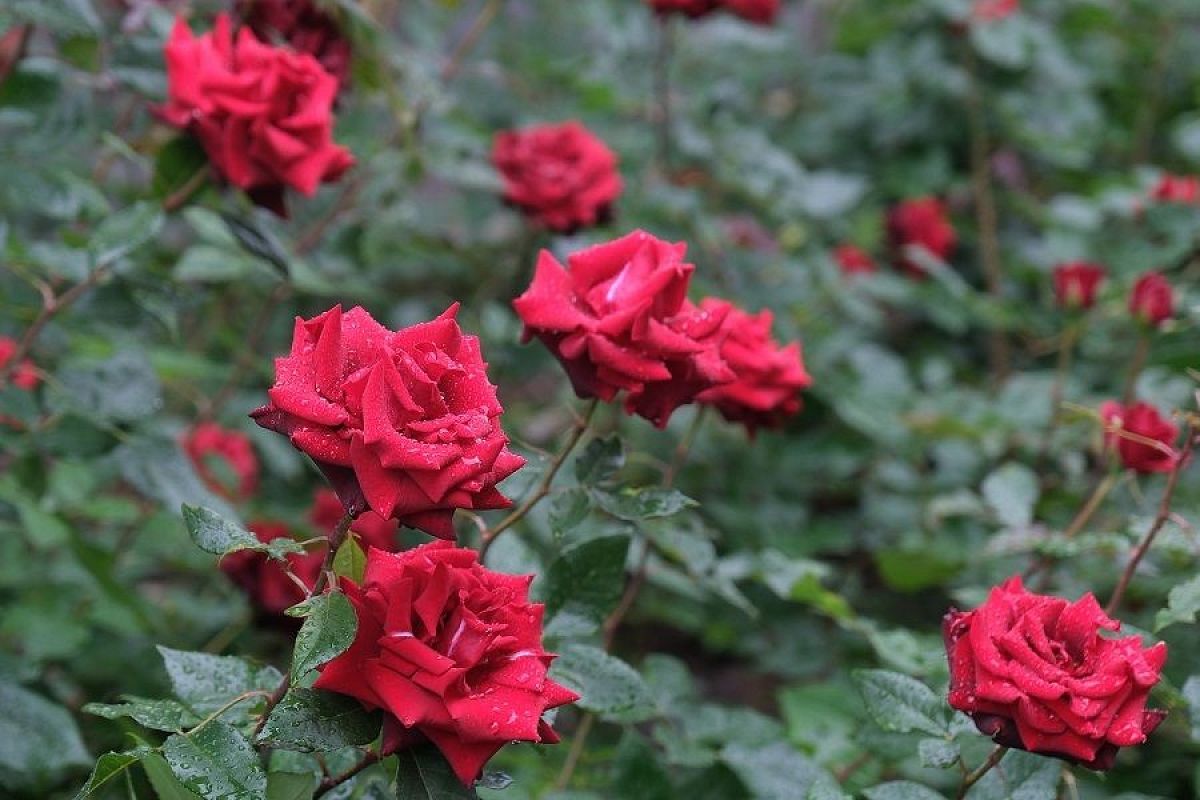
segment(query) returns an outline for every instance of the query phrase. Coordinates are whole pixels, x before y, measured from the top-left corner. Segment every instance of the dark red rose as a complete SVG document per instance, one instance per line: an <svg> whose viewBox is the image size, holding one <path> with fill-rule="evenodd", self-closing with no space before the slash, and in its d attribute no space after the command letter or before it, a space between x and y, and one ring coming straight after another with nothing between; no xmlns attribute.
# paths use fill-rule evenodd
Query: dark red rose
<svg viewBox="0 0 1200 800"><path fill-rule="evenodd" d="M949 611L942 623L950 670L949 705L970 715L979 729L1002 745L1060 758L1098 771L1111 768L1119 748L1141 744L1165 717L1166 711L1145 709L1149 690L1157 683L1168 652L1164 642L1145 649L1139 637L1106 638L1099 631L1118 631L1121 623L1106 616L1090 592L1074 603L1058 598L1026 592L1019 576L992 590L985 604L970 612Z"/></svg>
<svg viewBox="0 0 1200 800"><path fill-rule="evenodd" d="M869 274L877 271L877 267L871 256L861 249L851 244L843 244L834 249L834 259L843 275L851 276L861 274Z"/></svg>
<svg viewBox="0 0 1200 800"><path fill-rule="evenodd" d="M34 390L40 380L36 367L30 359L23 358L10 373L9 378L15 387L28 391ZM0 336L0 369L6 368L9 362L14 356L18 348L18 343L11 338Z"/></svg>
<svg viewBox="0 0 1200 800"><path fill-rule="evenodd" d="M163 120L196 136L217 172L226 180L249 193L255 201L284 215L284 188L289 186L311 197L322 182L336 180L355 162L351 154L333 141L332 106L339 84L311 55L264 44L245 26L234 39L228 15L220 14L212 32L195 38L184 19L178 19L164 51L168 77L168 103L157 110Z"/></svg>
<svg viewBox="0 0 1200 800"><path fill-rule="evenodd" d="M944 204L932 196L903 201L891 210L887 219L887 232L896 265L913 277L924 277L927 271L911 254L911 248L921 248L930 256L941 261L946 261L954 250L957 240L955 231L949 220Z"/></svg>
<svg viewBox="0 0 1200 800"><path fill-rule="evenodd" d="M311 55L339 82L339 86L345 86L349 75L351 44L344 36L336 19L307 0L238 0L237 9L240 16L263 42L281 40L297 51Z"/></svg>
<svg viewBox="0 0 1200 800"><path fill-rule="evenodd" d="M1151 326L1159 326L1173 315L1174 308L1174 294L1171 284L1161 273L1151 271L1142 275L1133 286L1129 299L1129 309L1131 314L1141 322Z"/></svg>
<svg viewBox="0 0 1200 800"><path fill-rule="evenodd" d="M1019 11L1020 7L1020 0L975 0L972 9L971 15L974 20L987 22L1003 19Z"/></svg>
<svg viewBox="0 0 1200 800"><path fill-rule="evenodd" d="M396 539L398 531L397 521L382 517L377 513L368 510L356 517L349 530L357 536L364 550L369 547L392 552L397 549ZM309 519L320 534L329 535L345 515L345 509L334 491L322 489L315 494L313 505L309 513Z"/></svg>
<svg viewBox="0 0 1200 800"><path fill-rule="evenodd" d="M502 131L494 138L492 158L503 180L505 199L551 230L568 232L606 220L623 187L615 155L604 142L575 120L560 124L535 126L519 130Z"/></svg>
<svg viewBox="0 0 1200 800"><path fill-rule="evenodd" d="M765 310L754 316L735 307L727 311L724 326L726 337L719 350L723 359L736 375L735 380L705 391L698 397L697 402L714 406L728 421L744 423L752 435L757 429L778 427L801 408L800 392L813 382L803 366L800 343L794 342L782 347L771 337L772 313ZM725 302L709 298L701 301L701 309L715 313L724 312Z"/></svg>
<svg viewBox="0 0 1200 800"><path fill-rule="evenodd" d="M1054 290L1058 306L1069 309L1089 309L1094 305L1098 288L1104 281L1106 274L1104 267L1091 263L1079 261L1064 263L1056 266L1053 273Z"/></svg>
<svg viewBox="0 0 1200 800"><path fill-rule="evenodd" d="M1179 432L1177 426L1160 415L1157 409L1144 402L1138 402L1126 408L1114 400L1101 404L1100 413L1106 429L1106 445L1116 450L1125 468L1142 473L1169 472L1175 468L1181 456L1174 447ZM1121 435L1122 431L1132 436Z"/></svg>
<svg viewBox="0 0 1200 800"><path fill-rule="evenodd" d="M460 779L468 786L477 779L486 761L511 741L554 743L559 739L542 717L546 710L575 701L579 696L545 676L553 657L542 649L542 605L528 602L528 588L533 576L513 576L492 572L478 563L475 551L435 541L402 553L369 552L362 586L343 579L341 586L357 612L358 626L355 641L346 652L323 666L314 687L353 696L369 708L383 708L395 727L411 730L414 736L389 736L392 747L409 743L423 735L441 750Z"/></svg>
<svg viewBox="0 0 1200 800"><path fill-rule="evenodd" d="M495 485L522 466L525 460L505 448L508 441L498 422L502 409L486 373L477 337L464 335L455 319L457 304L434 320L392 333L358 306L343 314L340 305L308 321L297 317L290 356L276 358L276 382L268 393L270 403L251 414L261 426L287 435L295 447L308 454L327 477L347 510L358 513L368 508L383 516L443 538L454 539L453 512L458 508L482 510L506 507L512 503L497 490Z"/></svg>
<svg viewBox="0 0 1200 800"><path fill-rule="evenodd" d="M721 5L728 11L750 22L762 25L770 25L774 23L780 7L780 0L721 0Z"/></svg>
<svg viewBox="0 0 1200 800"><path fill-rule="evenodd" d="M258 488L259 474L259 464L249 438L241 432L224 428L215 423L207 422L196 426L186 433L182 441L183 449L189 457L202 481L213 491L229 499L245 500L254 495ZM236 481L232 487L220 477L222 470L214 468L213 459L220 459Z"/></svg>
<svg viewBox="0 0 1200 800"><path fill-rule="evenodd" d="M315 584L324 560L324 549L302 554L287 554L287 568L278 560L269 559L265 554L243 550L226 555L220 562L220 569L241 588L253 605L269 615L282 615L286 609L305 599L307 592L301 589L287 574L288 567L308 590ZM247 526L264 544L279 538L295 538L285 523L272 521L253 521Z"/></svg>
<svg viewBox="0 0 1200 800"><path fill-rule="evenodd" d="M646 0L646 4L652 8L655 13L660 15L675 14L681 14L693 18L700 18L718 9L721 4L721 0Z"/></svg>
<svg viewBox="0 0 1200 800"><path fill-rule="evenodd" d="M531 286L513 303L525 326L525 340L537 336L563 364L578 396L611 401L619 391L626 391L625 409L664 427L675 408L693 401L700 392L735 378L720 356L721 329L728 307L701 310L688 301L686 295L694 266L683 261L687 245L664 242L640 230L621 238L574 253L565 268L547 251L541 251Z"/></svg>
<svg viewBox="0 0 1200 800"><path fill-rule="evenodd" d="M1164 203L1194 204L1200 201L1200 177L1168 174L1163 174L1151 192L1151 198L1156 201Z"/></svg>

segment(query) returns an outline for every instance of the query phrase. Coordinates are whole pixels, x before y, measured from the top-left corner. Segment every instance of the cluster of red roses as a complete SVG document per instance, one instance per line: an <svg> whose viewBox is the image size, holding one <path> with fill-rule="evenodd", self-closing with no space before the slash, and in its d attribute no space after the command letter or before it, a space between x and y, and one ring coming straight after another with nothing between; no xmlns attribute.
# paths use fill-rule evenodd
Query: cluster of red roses
<svg viewBox="0 0 1200 800"><path fill-rule="evenodd" d="M952 254L957 244L957 234L949 218L946 206L940 199L926 196L904 200L889 211L885 221L890 258L895 267L912 278L921 279L928 276L930 262L945 262ZM845 243L835 248L833 256L842 273L848 276L871 273L877 270L875 262L869 254L853 244Z"/></svg>

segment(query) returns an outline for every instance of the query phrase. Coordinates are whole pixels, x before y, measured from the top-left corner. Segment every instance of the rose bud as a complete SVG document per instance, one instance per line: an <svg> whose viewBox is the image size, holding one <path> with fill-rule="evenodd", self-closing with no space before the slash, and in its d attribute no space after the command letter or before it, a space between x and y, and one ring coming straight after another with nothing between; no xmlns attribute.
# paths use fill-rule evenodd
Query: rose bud
<svg viewBox="0 0 1200 800"><path fill-rule="evenodd" d="M215 423L207 422L196 425L186 433L181 446L192 462L197 474L208 488L227 499L245 500L254 495L258 488L259 474L259 464L249 438L239 431L226 429ZM232 487L221 476L222 471L231 474L235 481ZM213 461L219 461L222 466L217 466Z"/></svg>
<svg viewBox="0 0 1200 800"><path fill-rule="evenodd" d="M1059 598L1026 592L1019 575L992 589L986 602L973 612L949 611L942 624L950 671L949 705L971 716L979 730L1004 746L1060 758L1097 771L1111 769L1119 748L1141 744L1164 718L1166 711L1146 709L1147 695L1159 679L1168 652L1164 642L1145 649L1139 637L1107 638L1100 631L1119 631L1120 623L1106 615L1090 592L1074 603Z"/></svg>
<svg viewBox="0 0 1200 800"><path fill-rule="evenodd" d="M230 183L246 191L253 201L285 217L284 188L291 187L311 197L321 183L338 179L354 162L352 155L333 141L332 106L339 84L311 55L261 43L247 26L234 38L228 14L219 14L213 31L196 38L182 18L177 20L164 50L168 82L168 102L156 110L161 119L196 136L215 170Z"/></svg>
<svg viewBox="0 0 1200 800"><path fill-rule="evenodd" d="M344 87L348 81L351 55L351 43L344 37L337 21L329 14L319 8L310 0L238 0L237 9L241 18L262 41L282 40L299 52L311 55Z"/></svg>
<svg viewBox="0 0 1200 800"><path fill-rule="evenodd" d="M497 133L491 157L504 182L503 198L552 231L569 232L606 221L611 215L612 206L624 186L616 168L617 158L604 142L575 120L556 125L543 125Z"/></svg>
<svg viewBox="0 0 1200 800"><path fill-rule="evenodd" d="M220 561L220 569L242 590L253 605L270 616L281 616L286 609L304 600L307 594L286 574L288 567L309 589L315 584L324 560L323 550L301 554L286 554L287 567L279 561L268 558L265 554L242 549L226 556ZM279 538L295 539L286 523L271 521L253 521L247 526L261 542L268 543Z"/></svg>
<svg viewBox="0 0 1200 800"><path fill-rule="evenodd" d="M752 437L758 428L776 428L801 409L800 391L813 382L803 366L800 343L793 342L782 348L771 336L773 315L767 309L753 316L735 307L729 310L723 327L727 335L720 349L721 356L736 375L736 380L707 390L699 395L697 402L715 407L726 420L745 424ZM701 309L708 310L724 305L724 301L710 299L701 301Z"/></svg>
<svg viewBox="0 0 1200 800"><path fill-rule="evenodd" d="M1101 265L1078 261L1060 264L1053 270L1053 279L1055 295L1058 305L1066 309L1090 309L1094 305L1098 288L1104 281L1107 272Z"/></svg>
<svg viewBox="0 0 1200 800"><path fill-rule="evenodd" d="M356 517L350 527L350 531L357 535L363 548L373 547L380 550L393 551L397 549L397 539L398 527L396 521L385 518L374 512L368 510ZM327 489L320 489L315 495L313 505L309 513L309 519L315 528L324 535L330 534L345 515L345 511L335 492Z"/></svg>
<svg viewBox="0 0 1200 800"><path fill-rule="evenodd" d="M463 784L472 785L489 759L506 744L515 741L554 743L559 739L542 716L546 710L578 700L578 695L546 677L552 658L542 646L542 605L528 602L528 588L534 576L513 576L490 571L477 562L477 552L444 542L433 542L398 554L370 549L362 585L343 579L340 585L354 608L358 622L355 640L349 649L322 667L314 687L355 697L366 707L385 711L385 750L391 751L427 739L440 749Z"/></svg>
<svg viewBox="0 0 1200 800"><path fill-rule="evenodd" d="M972 20L983 22L997 21L1005 18L1020 10L1020 0L975 0L971 13Z"/></svg>
<svg viewBox="0 0 1200 800"><path fill-rule="evenodd" d="M268 393L270 403L251 414L259 425L288 436L294 446L312 458L330 482L346 510L357 515L368 508L382 516L442 538L454 539L453 514L456 508L480 510L506 507L512 504L495 486L523 465L525 460L507 449L508 441L498 422L503 409L487 376L477 337L465 335L455 321L457 303L436 319L392 333L358 306L344 313L340 305L310 320L296 319L290 355L275 359L276 381Z"/></svg>
<svg viewBox="0 0 1200 800"><path fill-rule="evenodd" d="M533 282L513 305L525 325L525 341L537 336L562 363L578 396L609 401L624 390L626 413L637 414L664 428L675 408L694 401L699 393L736 377L718 353L728 304L699 309L685 298L694 266L683 261L687 245L664 242L640 230L621 238L573 253L564 268L547 250L540 253Z"/></svg>
<svg viewBox="0 0 1200 800"><path fill-rule="evenodd" d="M1167 174L1163 174L1151 191L1151 199L1161 203L1194 204L1200 201L1200 177Z"/></svg>
<svg viewBox="0 0 1200 800"><path fill-rule="evenodd" d="M9 379L15 387L27 391L31 391L36 387L40 380L35 366L30 359L22 359L9 374ZM0 370L4 369L13 358L18 348L18 344L13 338L0 336ZM0 388L5 383L0 380Z"/></svg>
<svg viewBox="0 0 1200 800"><path fill-rule="evenodd" d="M868 274L876 272L877 268L872 258L866 252L851 244L841 244L833 252L834 259L843 275L850 276L861 274Z"/></svg>
<svg viewBox="0 0 1200 800"><path fill-rule="evenodd" d="M931 196L903 201L890 211L887 218L887 233L896 266L915 278L926 277L926 268L910 255L911 248L920 247L930 256L941 261L946 261L954 250L957 240L956 233L948 218L945 205L939 200Z"/></svg>
<svg viewBox="0 0 1200 800"><path fill-rule="evenodd" d="M691 18L698 18L706 15L718 9L721 4L721 0L646 0L646 4L651 7L657 15L681 14Z"/></svg>
<svg viewBox="0 0 1200 800"><path fill-rule="evenodd" d="M728 11L750 22L761 25L770 25L774 23L780 7L780 0L721 0L721 5Z"/></svg>
<svg viewBox="0 0 1200 800"><path fill-rule="evenodd" d="M1112 400L1101 405L1100 414L1106 429L1105 442L1107 447L1115 449L1124 467L1140 473L1159 473L1172 471L1178 463L1180 456L1174 447L1179 432L1177 426L1160 415L1157 409L1142 401L1126 407ZM1138 438L1120 435L1121 430Z"/></svg>
<svg viewBox="0 0 1200 800"><path fill-rule="evenodd" d="M1131 314L1142 323L1154 327L1159 326L1173 315L1174 293L1171 285L1161 273L1151 271L1142 275L1133 286L1129 299L1129 309Z"/></svg>

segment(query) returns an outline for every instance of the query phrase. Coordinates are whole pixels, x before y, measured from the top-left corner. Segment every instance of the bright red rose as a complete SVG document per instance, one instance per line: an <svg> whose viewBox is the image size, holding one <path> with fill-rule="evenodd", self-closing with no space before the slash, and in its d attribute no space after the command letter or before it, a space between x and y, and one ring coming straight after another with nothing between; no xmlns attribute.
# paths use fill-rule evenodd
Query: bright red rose
<svg viewBox="0 0 1200 800"><path fill-rule="evenodd" d="M1060 307L1071 309L1089 309L1094 305L1098 288L1104 281L1106 274L1104 267L1091 263L1079 261L1064 263L1056 266L1053 273L1053 280L1056 299Z"/></svg>
<svg viewBox="0 0 1200 800"><path fill-rule="evenodd" d="M289 186L311 197L322 182L336 180L355 162L351 154L333 141L332 106L339 84L311 55L264 44L245 26L234 39L228 15L220 14L213 31L196 38L182 18L178 19L164 51L168 77L168 103L157 111L166 122L195 134L216 170L231 183L248 192L256 202L284 215L284 188Z"/></svg>
<svg viewBox="0 0 1200 800"><path fill-rule="evenodd" d="M287 435L295 447L309 455L330 481L346 509L358 513L368 508L383 516L442 538L454 539L453 512L458 508L482 510L506 507L512 503L497 490L495 485L525 464L523 459L506 448L508 441L498 422L502 409L486 373L477 337L464 335L455 319L457 304L432 321L392 333L358 306L343 314L340 305L310 320L296 319L291 354L276 360L276 382L268 393L270 403L251 414L261 426Z"/></svg>
<svg viewBox="0 0 1200 800"><path fill-rule="evenodd" d="M1116 450L1125 468L1142 473L1170 472L1178 463L1180 456L1174 446L1179 432L1177 426L1160 415L1157 409L1144 402L1138 402L1126 408L1114 400L1101 404L1100 413L1106 429L1106 446ZM1137 438L1122 435L1117 431L1123 431Z"/></svg>
<svg viewBox="0 0 1200 800"><path fill-rule="evenodd" d="M305 599L307 593L288 577L284 564L258 552L243 550L226 555L220 562L220 569L241 588L253 605L270 615L282 615L286 609ZM323 550L301 554L288 554L286 558L288 567L309 589L315 584L324 560ZM295 538L285 523L272 521L255 521L247 525L260 541L267 543L279 538Z"/></svg>
<svg viewBox="0 0 1200 800"><path fill-rule="evenodd" d="M664 242L642 231L574 253L565 268L547 251L541 251L531 286L513 303L525 326L525 340L537 336L563 364L578 396L610 401L622 390L626 392L625 408L664 428L675 408L693 401L701 391L734 379L734 374L721 358L719 348L727 306L701 310L688 301L686 295L694 266L683 261L687 245Z"/></svg>
<svg viewBox="0 0 1200 800"><path fill-rule="evenodd" d="M1161 273L1151 271L1142 275L1133 286L1129 299L1129 309L1131 314L1140 321L1151 326L1159 326L1173 315L1174 293L1171 285Z"/></svg>
<svg viewBox="0 0 1200 800"><path fill-rule="evenodd" d="M972 18L979 21L996 21L1007 17L1017 12L1020 8L1020 0L975 0L972 10Z"/></svg>
<svg viewBox="0 0 1200 800"><path fill-rule="evenodd" d="M347 651L323 666L314 687L353 696L369 708L382 708L399 726L412 732L408 737L389 737L393 746L413 743L421 734L440 749L460 779L468 786L477 779L486 761L511 741L554 743L559 739L541 716L546 710L578 700L576 694L545 677L553 656L542 649L542 605L528 602L528 588L533 576L513 576L492 572L478 563L476 552L444 542L432 542L414 549L393 554L371 549L362 586L344 579L341 585L359 617L355 641Z"/></svg>
<svg viewBox="0 0 1200 800"><path fill-rule="evenodd" d="M374 512L368 510L359 515L350 526L350 531L357 535L363 548L373 547L380 550L393 551L397 549L396 540L398 530L397 521L385 518ZM335 492L327 489L320 489L315 495L313 505L309 513L309 519L320 534L329 535L345 515L345 511Z"/></svg>
<svg viewBox="0 0 1200 800"><path fill-rule="evenodd" d="M656 14L663 15L677 13L693 18L702 17L720 8L721 0L646 0L646 4L651 7Z"/></svg>
<svg viewBox="0 0 1200 800"><path fill-rule="evenodd" d="M954 250L957 240L956 233L949 220L945 206L940 200L931 196L903 201L891 210L887 219L887 232L896 265L913 277L924 277L927 271L910 253L911 248L921 247L930 256L945 262Z"/></svg>
<svg viewBox="0 0 1200 800"><path fill-rule="evenodd" d="M950 671L949 705L970 715L979 729L1002 745L1060 758L1098 771L1111 768L1119 748L1141 744L1165 717L1166 711L1145 709L1149 690L1157 683L1168 652L1164 642L1145 649L1137 635L1118 639L1100 636L1100 630L1117 631L1121 624L1105 615L1091 592L1072 604L1060 598L1026 592L1018 576L992 590L985 604L970 612L950 611L942 621Z"/></svg>
<svg viewBox="0 0 1200 800"><path fill-rule="evenodd" d="M1151 192L1151 198L1157 201L1165 203L1194 204L1200 201L1200 177L1168 174L1163 174Z"/></svg>
<svg viewBox="0 0 1200 800"><path fill-rule="evenodd" d="M767 309L753 316L735 307L728 311L724 325L727 335L720 349L721 356L736 374L736 380L705 391L698 397L697 402L715 407L728 421L744 423L752 436L759 427L770 428L779 427L785 419L801 409L800 391L813 382L803 366L800 343L793 342L782 348L771 336L773 315ZM726 303L709 298L701 302L701 310L719 312Z"/></svg>
<svg viewBox="0 0 1200 800"><path fill-rule="evenodd" d="M721 0L721 5L730 12L750 22L762 25L769 25L773 24L780 8L780 0Z"/></svg>
<svg viewBox="0 0 1200 800"><path fill-rule="evenodd" d="M207 422L196 426L186 433L182 441L183 448L195 467L197 474L210 489L226 498L244 500L254 495L258 487L259 475L259 464L249 438L241 432L224 428L215 423ZM213 458L222 461L237 482L230 487L220 476L221 470L214 470Z"/></svg>
<svg viewBox="0 0 1200 800"><path fill-rule="evenodd" d="M843 275L849 276L861 274L869 274L877 271L877 267L871 256L861 249L851 244L843 244L834 249L834 259Z"/></svg>
<svg viewBox="0 0 1200 800"><path fill-rule="evenodd" d="M344 37L337 21L329 14L314 5L311 0L238 0L237 7L240 16L262 41L283 40L298 52L310 54L339 82L339 86L345 86L349 75L351 52L350 42Z"/></svg>
<svg viewBox="0 0 1200 800"><path fill-rule="evenodd" d="M575 120L560 124L535 126L519 130L502 131L494 138L492 158L503 179L505 199L551 230L569 232L604 221L610 217L612 205L623 189L615 155L604 142Z"/></svg>
<svg viewBox="0 0 1200 800"><path fill-rule="evenodd" d="M36 387L40 380L35 366L30 359L22 359L10 373L10 379L13 385L23 390L30 391ZM0 369L4 369L15 354L18 348L18 343L12 338L0 336Z"/></svg>

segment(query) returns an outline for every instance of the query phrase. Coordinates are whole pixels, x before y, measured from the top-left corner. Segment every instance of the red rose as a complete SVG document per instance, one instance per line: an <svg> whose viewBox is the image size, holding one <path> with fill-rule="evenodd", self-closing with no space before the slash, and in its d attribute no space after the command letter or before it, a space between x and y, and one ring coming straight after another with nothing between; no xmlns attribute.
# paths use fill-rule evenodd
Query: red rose
<svg viewBox="0 0 1200 800"><path fill-rule="evenodd" d="M770 25L774 22L780 7L780 0L722 0L721 4L730 12L748 21L762 25Z"/></svg>
<svg viewBox="0 0 1200 800"><path fill-rule="evenodd" d="M721 356L737 376L735 380L705 391L698 398L697 402L714 406L728 421L744 423L752 435L758 427L772 428L780 426L786 418L798 412L801 408L800 391L811 384L811 379L803 366L800 343L794 341L783 348L771 338L772 314L767 309L753 316L735 307L728 311L723 328L727 335L720 349ZM709 298L701 301L701 309L719 313L727 303Z"/></svg>
<svg viewBox="0 0 1200 800"><path fill-rule="evenodd" d="M249 438L240 432L223 428L215 423L207 422L193 427L183 438L182 447L191 460L200 478L210 489L226 498L244 500L254 495L258 487L259 473L259 464ZM232 474L237 482L232 488L221 476L221 470L214 471L213 458L224 462L224 470Z"/></svg>
<svg viewBox="0 0 1200 800"><path fill-rule="evenodd" d="M297 52L310 54L339 82L339 86L345 86L349 75L351 48L350 42L344 37L337 21L329 14L316 7L311 0L238 0L237 7L240 16L262 41L284 40Z"/></svg>
<svg viewBox="0 0 1200 800"><path fill-rule="evenodd" d="M557 735L541 717L546 710L578 700L578 696L545 676L553 657L542 649L542 605L528 602L528 588L533 576L511 576L490 571L477 562L477 552L444 542L433 542L401 553L369 552L362 586L343 579L341 586L357 612L358 626L355 641L346 652L323 666L314 687L353 696L369 708L382 708L399 726L427 738L441 750L460 779L470 786L493 755L510 741L557 742Z"/></svg>
<svg viewBox="0 0 1200 800"><path fill-rule="evenodd" d="M157 111L169 123L196 135L216 170L231 183L247 191L256 202L284 215L283 190L288 185L311 197L322 182L335 180L355 162L351 154L333 142L332 104L339 84L311 55L261 43L248 28L242 28L234 40L228 15L220 14L212 32L195 38L185 21L178 19L164 51L168 77L168 103Z"/></svg>
<svg viewBox="0 0 1200 800"><path fill-rule="evenodd" d="M926 275L926 269L910 255L910 248L921 247L931 256L942 261L948 260L956 245L956 233L948 218L945 205L939 200L931 196L903 201L892 209L887 218L887 232L897 266L913 277L922 277Z"/></svg>
<svg viewBox="0 0 1200 800"><path fill-rule="evenodd" d="M350 531L357 535L363 548L373 547L380 550L393 551L397 549L396 540L398 529L396 521L385 518L372 511L366 511L356 517L350 527ZM345 511L335 492L327 489L320 489L315 495L313 505L309 513L309 519L317 530L324 535L331 533L344 516Z"/></svg>
<svg viewBox="0 0 1200 800"><path fill-rule="evenodd" d="M667 243L639 230L613 241L582 250L569 256L566 269L546 250L539 255L535 276L530 286L513 304L525 325L525 340L537 336L562 363L578 395L610 401L622 390L626 391L625 410L642 416L663 428L676 407L694 401L699 392L733 379L733 373L720 357L719 349L727 306L702 311L685 298L694 265L683 261L687 245Z"/></svg>
<svg viewBox="0 0 1200 800"><path fill-rule="evenodd" d="M716 10L721 4L721 0L646 0L647 5L651 7L656 14L663 15L675 13L682 14L692 18L704 16Z"/></svg>
<svg viewBox="0 0 1200 800"><path fill-rule="evenodd" d="M1055 296L1060 307L1072 309L1090 309L1094 304L1098 288L1105 279L1106 271L1101 265L1079 261L1061 264L1055 267L1053 277Z"/></svg>
<svg viewBox="0 0 1200 800"><path fill-rule="evenodd" d="M220 569L241 588L253 605L270 615L282 615L286 609L305 599L306 593L288 575L284 564L261 553L243 550L226 555L220 562ZM290 554L286 556L288 568L310 589L315 584L325 558L322 550L303 554ZM280 538L295 538L285 523L270 521L256 521L248 524L248 528L264 543Z"/></svg>
<svg viewBox="0 0 1200 800"><path fill-rule="evenodd" d="M972 18L978 21L996 21L1007 17L1017 12L1020 8L1020 0L975 0L971 14Z"/></svg>
<svg viewBox="0 0 1200 800"><path fill-rule="evenodd" d="M1151 198L1156 201L1166 203L1193 204L1200 201L1200 177L1167 174L1163 174L1151 192Z"/></svg>
<svg viewBox="0 0 1200 800"><path fill-rule="evenodd" d="M1101 405L1100 413L1106 429L1105 445L1116 450L1125 468L1142 473L1169 472L1175 468L1181 456L1174 447L1179 428L1170 421L1162 417L1156 408L1144 402L1138 402L1126 408L1112 400ZM1119 435L1118 430L1131 434L1136 438Z"/></svg>
<svg viewBox="0 0 1200 800"><path fill-rule="evenodd" d="M22 359L11 372L9 376L13 385L23 390L30 391L36 387L40 380L35 366L30 359ZM0 336L0 370L4 369L15 354L18 348L18 343L12 338Z"/></svg>
<svg viewBox="0 0 1200 800"><path fill-rule="evenodd" d="M842 274L847 276L874 273L877 268L872 258L866 252L851 244L843 244L834 249L834 258Z"/></svg>
<svg viewBox="0 0 1200 800"><path fill-rule="evenodd" d="M1138 320L1150 326L1159 326L1173 315L1174 295L1171 285L1161 273L1152 271L1144 274L1134 284L1129 300L1129 312Z"/></svg>
<svg viewBox="0 0 1200 800"><path fill-rule="evenodd" d="M454 539L453 513L456 508L491 509L507 507L511 502L496 489L496 484L521 467L525 460L506 449L507 439L498 423L502 408L487 374L477 338L463 334L455 319L457 304L434 320L392 333L358 306L343 314L340 305L310 320L296 319L291 355L276 359L276 382L268 393L270 403L251 414L261 426L288 435L294 446L309 455L330 481L346 509L359 513L368 507L383 516L443 538Z"/></svg>
<svg viewBox="0 0 1200 800"><path fill-rule="evenodd" d="M1028 593L1017 576L991 591L986 602L973 612L949 611L942 623L950 670L949 705L970 715L980 730L1002 745L1065 759L1098 771L1111 768L1119 748L1141 744L1165 717L1166 711L1145 709L1148 693L1158 681L1168 651L1164 642L1145 649L1137 636L1116 639L1100 636L1100 630L1117 631L1121 624L1104 613L1090 592L1073 604L1056 597Z"/></svg>
<svg viewBox="0 0 1200 800"><path fill-rule="evenodd" d="M622 180L616 169L617 158L605 143L578 122L571 121L556 125L543 125L497 133L493 146L493 162L503 178L505 199L551 230L568 232L606 220L611 212L611 206L622 191Z"/></svg>

